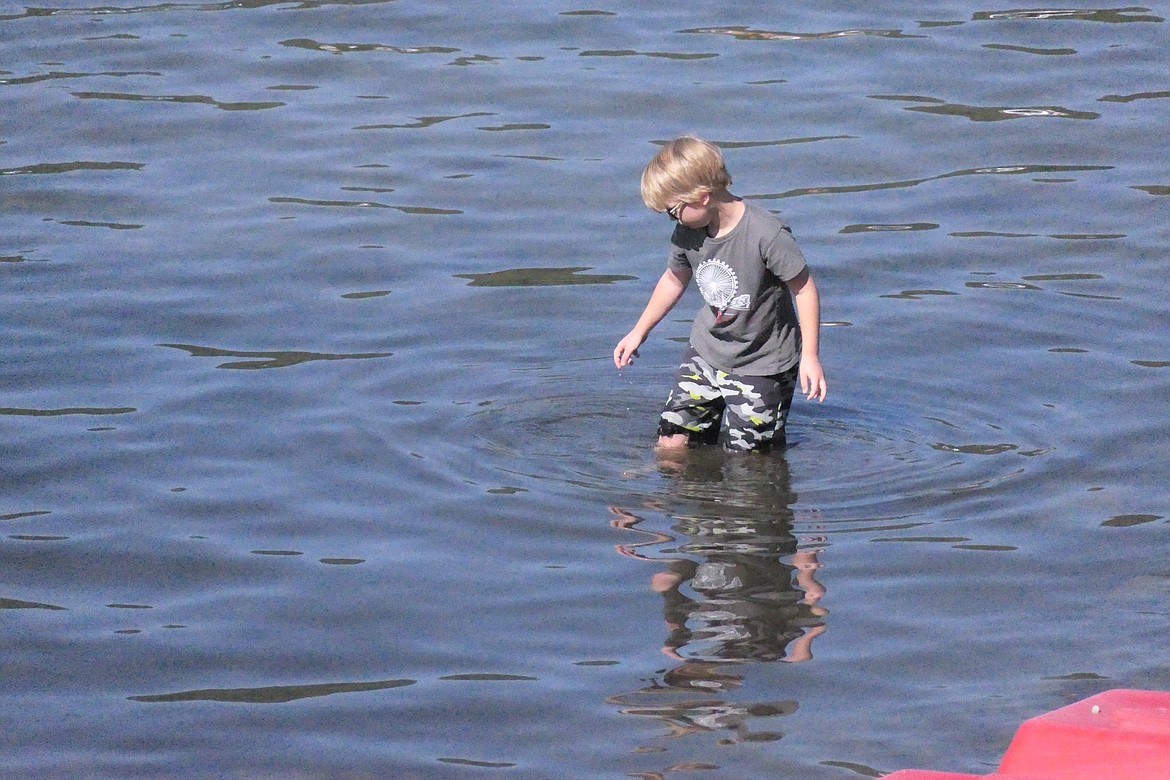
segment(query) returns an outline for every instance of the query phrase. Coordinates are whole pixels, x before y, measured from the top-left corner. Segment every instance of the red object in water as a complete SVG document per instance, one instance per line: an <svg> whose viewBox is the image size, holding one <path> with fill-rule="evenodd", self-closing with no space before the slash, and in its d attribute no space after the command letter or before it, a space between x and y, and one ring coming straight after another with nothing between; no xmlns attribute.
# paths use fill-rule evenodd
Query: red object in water
<svg viewBox="0 0 1170 780"><path fill-rule="evenodd" d="M986 776L918 770L903 770L886 776L886 780L1041 780L1162 780L1170 778L1170 693L1138 690L1118 689L1105 692L1026 721L1018 730L1004 757L998 772Z"/></svg>

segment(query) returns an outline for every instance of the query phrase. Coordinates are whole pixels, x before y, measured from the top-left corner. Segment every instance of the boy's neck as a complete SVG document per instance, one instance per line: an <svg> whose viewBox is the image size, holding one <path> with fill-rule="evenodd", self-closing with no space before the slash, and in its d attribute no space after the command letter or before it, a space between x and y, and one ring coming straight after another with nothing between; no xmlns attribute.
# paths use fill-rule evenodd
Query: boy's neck
<svg viewBox="0 0 1170 780"><path fill-rule="evenodd" d="M745 210L744 202L725 190L721 192L711 193L711 200L709 206L712 210L712 218L707 226L708 237L719 238L725 236L734 229L742 218Z"/></svg>

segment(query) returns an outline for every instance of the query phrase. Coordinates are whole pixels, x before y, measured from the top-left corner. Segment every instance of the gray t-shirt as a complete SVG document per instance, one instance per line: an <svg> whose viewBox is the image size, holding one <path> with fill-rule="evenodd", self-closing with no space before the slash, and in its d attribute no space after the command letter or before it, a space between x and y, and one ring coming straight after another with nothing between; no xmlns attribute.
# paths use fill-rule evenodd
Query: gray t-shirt
<svg viewBox="0 0 1170 780"><path fill-rule="evenodd" d="M708 237L705 228L693 229L679 224L672 235L669 266L673 271L691 271L706 304L694 319L690 340L699 355L718 369L747 375L762 376L782 373L800 361L800 332L792 297L785 283L800 274L807 264L784 220L752 202L744 202L746 212L731 232L720 238Z"/></svg>

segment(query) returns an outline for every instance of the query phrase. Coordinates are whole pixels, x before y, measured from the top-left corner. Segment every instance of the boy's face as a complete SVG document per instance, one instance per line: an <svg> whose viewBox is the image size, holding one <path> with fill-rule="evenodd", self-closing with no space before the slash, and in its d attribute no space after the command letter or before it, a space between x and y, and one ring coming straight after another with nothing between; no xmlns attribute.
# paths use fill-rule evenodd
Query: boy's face
<svg viewBox="0 0 1170 780"><path fill-rule="evenodd" d="M704 193L700 200L696 202L689 202L680 201L673 207L666 212L670 217L685 226L694 229L706 227L710 223L712 216L710 207L710 197L709 193Z"/></svg>

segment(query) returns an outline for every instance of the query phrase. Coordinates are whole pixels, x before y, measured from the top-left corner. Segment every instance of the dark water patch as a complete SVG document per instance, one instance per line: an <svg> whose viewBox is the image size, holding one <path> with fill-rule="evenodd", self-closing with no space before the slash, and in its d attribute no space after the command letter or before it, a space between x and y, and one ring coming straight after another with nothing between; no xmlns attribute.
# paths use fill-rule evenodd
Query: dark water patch
<svg viewBox="0 0 1170 780"><path fill-rule="evenodd" d="M1125 238L1127 234L1117 233L1071 233L1067 234L1050 234L1050 238L1061 240L1074 241L1087 241L1110 240Z"/></svg>
<svg viewBox="0 0 1170 780"><path fill-rule="evenodd" d="M482 768L508 768L516 766L517 764L510 762L487 761L463 758L445 757L437 758L439 762L452 765Z"/></svg>
<svg viewBox="0 0 1170 780"><path fill-rule="evenodd" d="M799 137L764 141L743 141L739 142L729 141L722 141L716 142L719 147L726 150L744 149L812 143L836 140L856 140L858 136L846 135L826 135L820 136Z"/></svg>
<svg viewBox="0 0 1170 780"><path fill-rule="evenodd" d="M82 227L96 227L114 230L137 230L146 227L142 224L103 222L84 220L61 220L59 224Z"/></svg>
<svg viewBox="0 0 1170 780"><path fill-rule="evenodd" d="M1113 94L1103 96L1097 100L1104 102L1129 103L1141 100L1164 99L1170 98L1170 91L1157 91L1153 92L1147 92L1124 95Z"/></svg>
<svg viewBox="0 0 1170 780"><path fill-rule="evenodd" d="M574 662L574 666L593 667L599 667L616 666L621 664L621 662L616 660L593 660L589 661L578 661Z"/></svg>
<svg viewBox="0 0 1170 780"><path fill-rule="evenodd" d="M369 192L377 194L385 194L394 192L396 188L390 187L376 187L354 186L344 186L340 188L342 191L353 192Z"/></svg>
<svg viewBox="0 0 1170 780"><path fill-rule="evenodd" d="M19 541L43 542L64 541L70 538L66 536L54 535L38 535L16 534L8 536L8 538Z"/></svg>
<svg viewBox="0 0 1170 780"><path fill-rule="evenodd" d="M1062 348L1051 348L1047 351L1054 353L1073 354L1087 354L1089 350L1081 348L1066 347Z"/></svg>
<svg viewBox="0 0 1170 780"><path fill-rule="evenodd" d="M459 48L442 46L398 46L375 43L324 43L311 39L288 39L278 43L283 46L335 54L358 53L385 53L410 55L441 54L450 54L460 52Z"/></svg>
<svg viewBox="0 0 1170 780"><path fill-rule="evenodd" d="M907 290L894 294L885 294L878 297L884 298L914 300L920 300L927 297L940 296L956 296L960 293L945 290L917 289L914 290Z"/></svg>
<svg viewBox="0 0 1170 780"><path fill-rule="evenodd" d="M390 295L392 291L386 290L376 290L378 291L355 292L342 294L340 297L344 299L353 300L360 300L384 297Z"/></svg>
<svg viewBox="0 0 1170 780"><path fill-rule="evenodd" d="M860 763L850 761L832 760L819 761L819 765L847 770L864 777L879 778L889 773Z"/></svg>
<svg viewBox="0 0 1170 780"><path fill-rule="evenodd" d="M653 51L640 51L629 49L622 49L618 50L588 50L580 52L578 56L585 57L614 58L633 57L659 58L683 61L712 59L720 56L716 53L688 53Z"/></svg>
<svg viewBox="0 0 1170 780"><path fill-rule="evenodd" d="M481 54L467 55L461 56L450 62L450 65L462 67L467 67L484 64L491 64L502 61L505 58Z"/></svg>
<svg viewBox="0 0 1170 780"><path fill-rule="evenodd" d="M139 171L146 167L145 163L114 161L107 162L95 161L72 161L59 163L44 163L5 169L0 169L0 175L45 174L55 174L86 171L132 170Z"/></svg>
<svg viewBox="0 0 1170 780"><path fill-rule="evenodd" d="M0 609L35 609L55 611L67 611L67 608L56 605L38 602L33 602L7 598L0 598Z"/></svg>
<svg viewBox="0 0 1170 780"><path fill-rule="evenodd" d="M133 413L138 411L135 407L116 407L112 408L92 407L73 407L50 409L16 408L0 407L0 415L44 417L51 417L77 415L116 415Z"/></svg>
<svg viewBox="0 0 1170 780"><path fill-rule="evenodd" d="M1103 301L1118 301L1122 300L1119 296L1114 296L1064 291L1056 291L1061 295L1072 297Z"/></svg>
<svg viewBox="0 0 1170 780"><path fill-rule="evenodd" d="M468 673L443 676L438 679L445 681L497 682L526 681L538 681L540 678L528 676L511 674L485 673Z"/></svg>
<svg viewBox="0 0 1170 780"><path fill-rule="evenodd" d="M476 129L489 132L503 132L544 130L551 129L551 125L544 123L506 123L506 124L494 126L481 126Z"/></svg>
<svg viewBox="0 0 1170 780"><path fill-rule="evenodd" d="M976 12L973 16L973 21L1083 21L1109 23L1156 23L1165 22L1164 18L1150 14L1149 9L1137 7L1116 9L1032 9Z"/></svg>
<svg viewBox="0 0 1170 780"><path fill-rule="evenodd" d="M1100 118L1100 113L1075 110L1057 106L980 106L947 103L940 105L916 106L907 107L903 110L950 116L957 116L977 122L994 122L1018 119L1053 118L1092 120Z"/></svg>
<svg viewBox="0 0 1170 780"><path fill-rule="evenodd" d="M217 368L234 369L257 369L286 368L317 361L358 360L390 357L394 353L388 352L341 354L306 352L302 351L239 351L193 345L175 344L158 344L158 346L187 351L192 357L215 357L247 358L250 360L225 362L216 366Z"/></svg>
<svg viewBox="0 0 1170 780"><path fill-rule="evenodd" d="M13 264L25 262L32 262L34 259L21 255L7 255L5 256L0 256L0 263L9 263ZM41 260L38 262L45 262L47 261Z"/></svg>
<svg viewBox="0 0 1170 780"><path fill-rule="evenodd" d="M371 201L346 201L273 196L268 198L269 202L277 204L291 204L324 207L359 208L373 208L390 209L394 207L382 203Z"/></svg>
<svg viewBox="0 0 1170 780"><path fill-rule="evenodd" d="M111 603L106 605L107 608L117 609L140 610L144 610L153 609L153 607L149 605L126 603Z"/></svg>
<svg viewBox="0 0 1170 780"><path fill-rule="evenodd" d="M910 34L898 29L849 29L812 33L803 33L754 29L744 26L683 29L678 32L688 34L726 35L738 40L757 41L812 41L859 37L872 37L896 39L913 39L924 38L928 36Z"/></svg>
<svg viewBox="0 0 1170 780"><path fill-rule="evenodd" d="M1132 360L1131 363L1137 366L1149 368L1165 368L1170 367L1170 361L1162 360Z"/></svg>
<svg viewBox="0 0 1170 780"><path fill-rule="evenodd" d="M596 284L612 284L616 282L637 280L636 276L604 274L583 274L593 268L576 266L560 268L521 268L492 272L468 274L455 274L456 278L469 279L468 286L477 287L533 287Z"/></svg>
<svg viewBox="0 0 1170 780"><path fill-rule="evenodd" d="M1140 190L1154 196L1163 196L1170 195L1170 185L1142 185L1138 186L1133 186L1132 189Z"/></svg>
<svg viewBox="0 0 1170 780"><path fill-rule="evenodd" d="M1024 275L1022 278L1026 281L1048 282L1049 281L1076 281L1099 280L1106 278L1102 275L1094 273L1074 273L1067 273Z"/></svg>
<svg viewBox="0 0 1170 780"><path fill-rule="evenodd" d="M994 282L974 281L965 283L965 287L972 289L1005 290L1041 290L1042 288L1035 285L1019 282Z"/></svg>
<svg viewBox="0 0 1170 780"><path fill-rule="evenodd" d="M839 231L842 234L882 232L902 232L935 230L941 226L936 223L906 223L900 224L889 223L885 224L857 224L847 226Z"/></svg>
<svg viewBox="0 0 1170 780"><path fill-rule="evenodd" d="M529 492L528 489L514 486L499 486L501 487L490 488L486 490L487 493L493 495L514 495Z"/></svg>
<svg viewBox="0 0 1170 780"><path fill-rule="evenodd" d="M421 206L392 206L391 208L400 212L411 215L430 216L446 216L463 214L463 210Z"/></svg>
<svg viewBox="0 0 1170 780"><path fill-rule="evenodd" d="M944 452L978 455L996 455L1015 451L1019 449L1018 445L1006 443L998 444L971 444L961 445L942 443L931 444L932 449Z"/></svg>
<svg viewBox="0 0 1170 780"><path fill-rule="evenodd" d="M581 10L577 10L560 12L559 15L564 16L582 17L591 16L613 17L618 15L615 12L591 9L583 9Z"/></svg>
<svg viewBox="0 0 1170 780"><path fill-rule="evenodd" d="M272 549L274 550L256 549L258 550L250 550L251 554L270 556L300 556L304 554L302 551L286 550Z"/></svg>
<svg viewBox="0 0 1170 780"><path fill-rule="evenodd" d="M206 95L149 95L126 93L102 92L72 92L73 97L85 100L100 100L194 104L209 105L224 111L248 111L272 109L286 106L284 102L275 101L231 102L220 101Z"/></svg>
<svg viewBox="0 0 1170 780"><path fill-rule="evenodd" d="M26 519L26 518L44 516L51 514L51 511L45 510L34 510L0 515L0 522L5 522Z"/></svg>
<svg viewBox="0 0 1170 780"><path fill-rule="evenodd" d="M359 565L366 562L365 559L355 558L348 558L331 557L319 559L319 562L323 564L337 566L348 566Z"/></svg>
<svg viewBox="0 0 1170 780"><path fill-rule="evenodd" d="M555 162L564 161L565 158L545 155L505 154L497 154L492 157L503 159L517 159L544 162Z"/></svg>
<svg viewBox="0 0 1170 780"><path fill-rule="evenodd" d="M966 543L971 540L966 537L934 536L918 536L916 537L879 537L870 539L869 542L880 543L896 542L903 543L925 543L934 544L938 543L953 544Z"/></svg>
<svg viewBox="0 0 1170 780"><path fill-rule="evenodd" d="M495 116L495 112L484 112L478 111L459 114L415 117L415 121L407 123L389 123L365 125L359 125L352 129L359 130L426 129L447 122L460 119Z"/></svg>
<svg viewBox="0 0 1170 780"><path fill-rule="evenodd" d="M1018 551L1019 547L1011 545L999 545L971 543L961 543L952 545L956 549L985 552L1011 552Z"/></svg>
<svg viewBox="0 0 1170 780"><path fill-rule="evenodd" d="M1031 238L1038 237L1039 234L1029 233L1018 233L998 231L960 231L949 233L950 237L965 238Z"/></svg>
<svg viewBox="0 0 1170 780"><path fill-rule="evenodd" d="M272 85L267 87L267 89L275 91L312 91L320 88L319 86L313 85L306 85L289 84L285 85Z"/></svg>
<svg viewBox="0 0 1170 780"><path fill-rule="evenodd" d="M1092 672L1075 672L1063 675L1045 676L1040 679L1047 681L1091 681L1108 680L1108 677Z"/></svg>
<svg viewBox="0 0 1170 780"><path fill-rule="evenodd" d="M130 15L187 11L208 12L252 10L280 6L291 6L299 10L309 10L334 6L353 6L389 3L396 0L226 0L222 2L169 2L125 7L99 6L79 8L58 8L26 7L24 14L0 16L0 21L59 16L87 16ZM127 37L136 38L136 36L119 35L106 37Z"/></svg>
<svg viewBox="0 0 1170 780"><path fill-rule="evenodd" d="M163 73L155 71L109 71L88 73L88 72L54 72L14 78L0 78L0 85L19 85L32 84L44 81L93 77L163 76Z"/></svg>
<svg viewBox="0 0 1170 780"><path fill-rule="evenodd" d="M130 696L129 700L138 702L157 703L203 701L256 704L273 704L345 693L369 692L392 689L414 685L418 681L411 679L395 679L382 681L353 683L337 683L222 689L204 689L162 694Z"/></svg>
<svg viewBox="0 0 1170 780"><path fill-rule="evenodd" d="M1101 523L1102 527L1125 528L1151 523L1163 519L1162 516L1150 514L1121 514L1113 517Z"/></svg>
<svg viewBox="0 0 1170 780"><path fill-rule="evenodd" d="M1071 166L1059 165L1006 165L964 169L924 178L841 186L823 186L795 189L784 192L751 196L747 199L777 199L810 195L859 193L913 187L930 182L958 177L992 175L1032 175L1045 173L1106 171L1112 170L1114 166L1082 165Z"/></svg>
<svg viewBox="0 0 1170 780"><path fill-rule="evenodd" d="M1041 48L1004 44L987 43L982 46L986 49L999 50L1046 56L1063 56L1074 55L1078 53L1076 49L1068 48Z"/></svg>

